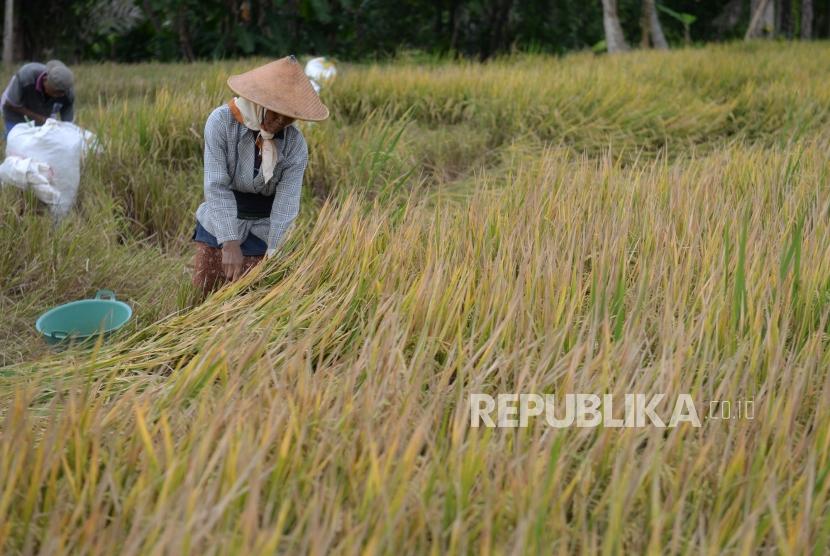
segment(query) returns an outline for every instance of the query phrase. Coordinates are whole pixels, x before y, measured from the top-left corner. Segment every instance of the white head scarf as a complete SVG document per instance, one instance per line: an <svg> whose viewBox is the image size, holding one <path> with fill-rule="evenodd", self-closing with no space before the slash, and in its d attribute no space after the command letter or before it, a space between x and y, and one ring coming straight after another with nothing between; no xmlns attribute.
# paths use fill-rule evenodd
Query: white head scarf
<svg viewBox="0 0 830 556"><path fill-rule="evenodd" d="M234 97L235 104L242 116L244 125L250 129L259 132L258 136L262 138L262 145L261 149L262 153L261 170L266 183L271 179L277 160L277 153L276 143L273 139L274 135L261 129L261 123L267 110L262 106L242 97Z"/></svg>

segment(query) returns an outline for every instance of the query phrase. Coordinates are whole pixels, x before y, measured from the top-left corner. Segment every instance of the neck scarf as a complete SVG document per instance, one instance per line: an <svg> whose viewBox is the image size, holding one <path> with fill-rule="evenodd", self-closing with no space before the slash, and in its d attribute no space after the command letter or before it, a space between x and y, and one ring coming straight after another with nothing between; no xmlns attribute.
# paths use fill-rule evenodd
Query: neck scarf
<svg viewBox="0 0 830 556"><path fill-rule="evenodd" d="M256 141L257 145L261 147L262 159L260 168L266 183L271 179L277 160L278 152L276 147L276 143L273 139L274 135L262 130L260 126L265 114L265 108L247 99L240 97L235 97L228 103L235 118L249 129L259 132Z"/></svg>

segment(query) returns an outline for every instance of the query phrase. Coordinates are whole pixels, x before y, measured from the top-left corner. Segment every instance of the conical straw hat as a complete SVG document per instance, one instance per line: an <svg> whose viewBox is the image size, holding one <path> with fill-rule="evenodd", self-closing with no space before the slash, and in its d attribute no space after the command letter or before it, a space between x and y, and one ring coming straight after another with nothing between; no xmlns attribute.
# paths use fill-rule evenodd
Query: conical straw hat
<svg viewBox="0 0 830 556"><path fill-rule="evenodd" d="M329 115L329 110L322 102L296 58L292 55L280 59L244 73L230 76L227 82L229 87L240 96L280 114L300 120L315 121L325 120Z"/></svg>

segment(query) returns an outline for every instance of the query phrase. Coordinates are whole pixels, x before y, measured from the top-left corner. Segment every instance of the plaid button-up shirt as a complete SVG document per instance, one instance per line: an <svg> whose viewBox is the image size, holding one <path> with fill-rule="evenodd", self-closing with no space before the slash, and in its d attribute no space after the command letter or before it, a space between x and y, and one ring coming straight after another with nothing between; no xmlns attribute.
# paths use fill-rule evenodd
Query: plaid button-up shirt
<svg viewBox="0 0 830 556"><path fill-rule="evenodd" d="M214 236L220 244L232 240L244 241L248 234L252 233L267 243L269 254L274 252L282 242L285 233L299 213L302 181L308 158L306 141L298 128L291 124L285 128L282 137L274 136L279 154L272 178L266 184L260 171L254 175L254 164L256 151L255 140L257 134L236 121L227 104L215 109L208 118L205 126L204 175L204 189L205 201L197 208L196 217L203 227ZM236 202L232 189L265 195L275 194L270 217L252 220L238 219Z"/></svg>

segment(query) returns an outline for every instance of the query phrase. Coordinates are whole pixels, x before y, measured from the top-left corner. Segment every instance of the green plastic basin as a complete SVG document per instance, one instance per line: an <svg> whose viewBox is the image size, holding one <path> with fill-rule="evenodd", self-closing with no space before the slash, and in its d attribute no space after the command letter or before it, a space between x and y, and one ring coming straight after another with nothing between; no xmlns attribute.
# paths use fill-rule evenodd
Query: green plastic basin
<svg viewBox="0 0 830 556"><path fill-rule="evenodd" d="M96 338L100 333L105 335L118 329L128 322L132 315L132 308L127 304L117 300L114 293L110 290L99 290L96 294L94 299L86 299L68 303L55 307L41 315L37 320L35 326L37 330L49 344L56 344L73 341L78 343Z"/></svg>

